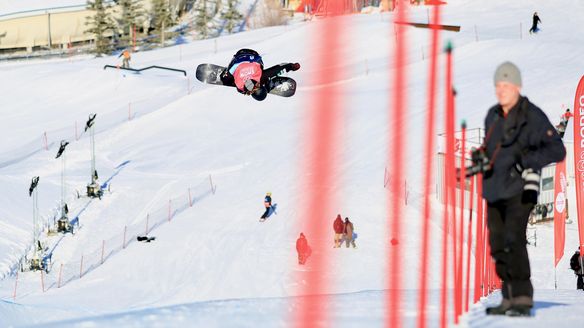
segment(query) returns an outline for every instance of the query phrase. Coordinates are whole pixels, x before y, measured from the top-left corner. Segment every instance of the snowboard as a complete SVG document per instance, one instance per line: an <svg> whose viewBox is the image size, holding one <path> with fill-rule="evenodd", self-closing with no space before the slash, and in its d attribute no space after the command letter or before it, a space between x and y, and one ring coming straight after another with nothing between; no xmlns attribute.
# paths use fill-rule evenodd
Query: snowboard
<svg viewBox="0 0 584 328"><path fill-rule="evenodd" d="M277 215L276 209L278 204L276 203L271 206L269 211L266 217L267 218L260 218L259 222L263 222L273 214L275 214Z"/></svg>
<svg viewBox="0 0 584 328"><path fill-rule="evenodd" d="M288 77L276 76L269 80L267 86L269 94L285 97L290 97L294 95L297 87L296 81ZM220 78L221 73L226 69L225 67L213 64L198 64L196 71L196 78L203 83L215 85L224 85Z"/></svg>
<svg viewBox="0 0 584 328"><path fill-rule="evenodd" d="M157 237L141 236L137 236L137 240L143 242L150 242L155 240L156 238Z"/></svg>

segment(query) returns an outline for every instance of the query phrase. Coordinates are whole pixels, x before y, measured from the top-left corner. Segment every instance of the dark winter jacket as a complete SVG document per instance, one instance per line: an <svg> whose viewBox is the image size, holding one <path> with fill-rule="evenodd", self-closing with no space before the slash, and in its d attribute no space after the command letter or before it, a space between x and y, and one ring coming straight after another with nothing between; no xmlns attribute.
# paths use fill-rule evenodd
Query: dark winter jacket
<svg viewBox="0 0 584 328"><path fill-rule="evenodd" d="M338 215L334 222L333 227L336 234L340 234L344 233L344 223L340 215Z"/></svg>
<svg viewBox="0 0 584 328"><path fill-rule="evenodd" d="M518 102L505 117L501 105L496 105L490 109L485 120L485 127L486 135L485 139L486 153L492 164L492 169L483 175L483 197L489 202L509 199L523 193L524 181L521 175L521 170L529 168L539 171L546 165L563 160L566 154L565 148L559 135L542 110L533 104L525 97L521 96Z"/></svg>
<svg viewBox="0 0 584 328"><path fill-rule="evenodd" d="M537 27L538 23L541 23L541 21L538 15L534 14L533 17L533 21L532 25L534 28Z"/></svg>
<svg viewBox="0 0 584 328"><path fill-rule="evenodd" d="M574 273L578 275L582 275L584 274L580 261L579 256L580 258L580 254L577 250L574 255L571 257L570 262L570 267L574 272Z"/></svg>
<svg viewBox="0 0 584 328"><path fill-rule="evenodd" d="M264 201L264 206L267 208L271 207L271 203L272 201L271 196L266 195Z"/></svg>
<svg viewBox="0 0 584 328"><path fill-rule="evenodd" d="M308 244L307 240L303 234L301 233L299 238L297 239L296 244L296 249L299 255L300 254L306 254L308 250Z"/></svg>
<svg viewBox="0 0 584 328"><path fill-rule="evenodd" d="M354 227L352 222L350 222L348 218L345 219L344 228L344 234L345 234L347 239L352 240L353 236Z"/></svg>

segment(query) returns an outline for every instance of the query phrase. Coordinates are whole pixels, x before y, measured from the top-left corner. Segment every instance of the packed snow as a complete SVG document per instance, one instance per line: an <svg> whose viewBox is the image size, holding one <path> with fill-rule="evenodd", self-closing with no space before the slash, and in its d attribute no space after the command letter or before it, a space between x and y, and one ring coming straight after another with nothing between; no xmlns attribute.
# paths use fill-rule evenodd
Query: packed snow
<svg viewBox="0 0 584 328"><path fill-rule="evenodd" d="M133 54L132 67L163 66L187 70L187 76L167 71L145 71L140 74L102 68L121 63L115 56L97 58L77 57L0 63L1 116L0 173L0 259L0 326L44 325L49 326L285 326L295 323L290 314L305 295L298 295L303 282L296 273L311 269L310 258L305 268L297 265L294 244L301 230L300 205L305 189L299 182L303 176L304 133L312 103L322 86L314 84L313 76L320 73L312 40L324 21L319 17L309 20ZM388 141L394 31L393 12L343 16L343 61L335 64L344 77L338 82L344 94L343 128L337 135L343 146L336 159L338 167L329 195L340 201L324 220L330 220L332 248L332 222L337 213L351 218L358 234L357 249L342 248L331 252L331 266L323 274L329 283L324 297L330 317L329 327L382 326L385 320L387 192L384 185ZM546 2L527 0L522 2L453 0L443 7L443 24L461 25L460 33L442 32L442 44L451 39L454 45L457 121L465 119L469 127L481 127L487 109L496 102L492 78L496 66L507 59L517 63L523 74L523 93L544 110L553 122L558 121L563 105L571 107L580 72L580 47L584 40L576 13L584 11L584 3L577 0ZM427 30L409 28L407 132L407 183L409 195L404 215L406 230L399 244L404 257L403 314L405 327L415 325L419 263L422 174L428 62L430 36ZM575 324L583 307L568 260L577 245L577 223L567 224L565 256L555 270L553 266L553 224L529 227L537 232L537 246L529 246L536 303L534 319L485 318L484 306L498 302L498 293L473 306L461 325L472 327L549 327L550 323ZM195 67L201 63L227 64L238 48L256 48L267 66L283 62L301 62L301 70L287 74L298 82L297 94L291 98L271 96L261 103L225 87L203 85L194 78ZM61 191L61 161L54 158L61 138L71 142L66 151L66 177L71 217L79 216L80 226L75 235L43 237L53 250L51 273L25 272L15 276L15 266L32 241L32 200L27 193L31 177L39 175L39 210L44 221L49 223L57 212ZM439 326L441 205L435 200L432 214L429 327ZM96 164L101 182L109 181L103 199L76 198L90 181L89 133L82 132L89 113L96 113ZM278 212L260 224L265 192L271 191ZM535 36L527 33L534 10L540 14L542 31ZM428 8L419 6L410 13L412 21L427 22ZM149 244L128 239L144 230L157 239ZM570 216L575 223L576 206L570 206ZM61 263L66 279L58 282ZM307 235L309 243L318 237Z"/></svg>

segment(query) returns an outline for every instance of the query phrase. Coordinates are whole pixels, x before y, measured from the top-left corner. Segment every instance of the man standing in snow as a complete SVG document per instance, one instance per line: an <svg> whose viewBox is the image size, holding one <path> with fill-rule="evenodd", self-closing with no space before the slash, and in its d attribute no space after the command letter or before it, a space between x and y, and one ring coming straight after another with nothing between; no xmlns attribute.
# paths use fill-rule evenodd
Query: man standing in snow
<svg viewBox="0 0 584 328"><path fill-rule="evenodd" d="M340 215L341 214L338 214L333 224L334 234L334 248L340 248L342 240L342 236L344 232L345 227L342 219Z"/></svg>
<svg viewBox="0 0 584 328"><path fill-rule="evenodd" d="M494 81L498 103L489 110L485 120L486 137L483 143L483 160L489 161L483 176L483 196L487 202L487 222L490 235L489 241L492 255L496 262L496 273L502 281L502 291L503 300L499 306L486 308L487 315L530 316L533 303L533 287L530 280L530 266L527 249L526 231L529 215L537 201L539 189L540 171L545 165L563 160L566 154L561 138L543 111L520 94L522 83L520 71L517 66L510 62L505 62L496 69Z"/></svg>
<svg viewBox="0 0 584 328"><path fill-rule="evenodd" d="M355 243L353 234L354 228L353 224L349 219L348 217L345 218L344 227L344 237L346 244L347 249L351 244L353 248L357 248Z"/></svg>
<svg viewBox="0 0 584 328"><path fill-rule="evenodd" d="M296 242L296 248L298 255L298 263L303 266L306 262L306 261L311 254L311 249L305 236L302 232Z"/></svg>
<svg viewBox="0 0 584 328"><path fill-rule="evenodd" d="M580 256L580 248L578 248L573 256L571 257L570 262L570 267L574 272L577 277L577 289L580 290L584 290L584 270Z"/></svg>
<svg viewBox="0 0 584 328"><path fill-rule="evenodd" d="M541 23L541 21L536 11L533 15L533 21L532 26L529 31L530 35L532 33L537 33L538 31L538 26L537 28L538 23Z"/></svg>
<svg viewBox="0 0 584 328"><path fill-rule="evenodd" d="M265 197L264 200L265 211L263 215L261 216L260 220L261 222L265 221L269 214L272 205L271 192L267 192Z"/></svg>

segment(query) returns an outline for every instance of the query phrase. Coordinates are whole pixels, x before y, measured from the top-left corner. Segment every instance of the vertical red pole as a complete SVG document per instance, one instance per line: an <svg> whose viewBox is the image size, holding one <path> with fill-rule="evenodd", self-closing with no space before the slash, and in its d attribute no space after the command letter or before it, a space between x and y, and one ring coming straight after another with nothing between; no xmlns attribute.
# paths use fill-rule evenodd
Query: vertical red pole
<svg viewBox="0 0 584 328"><path fill-rule="evenodd" d="M80 279L82 278L83 266L83 256L82 254L80 265Z"/></svg>
<svg viewBox="0 0 584 328"><path fill-rule="evenodd" d="M460 209L457 236L458 240L457 251L458 252L457 257L456 289L455 302L456 307L455 324L458 324L460 315L462 314L463 290L463 263L464 223L464 219L466 184L466 164L465 160L466 134L466 124L464 121L461 126L462 130L461 150L460 167L459 192Z"/></svg>
<svg viewBox="0 0 584 328"><path fill-rule="evenodd" d="M488 273L490 270L491 261L490 248L489 233L488 228L486 223L488 219L487 215L486 202L483 206L484 216L483 232L484 240L484 251L485 249L484 257L483 276L482 281L483 279L483 296L487 296L489 292L488 283L489 283L488 278Z"/></svg>
<svg viewBox="0 0 584 328"><path fill-rule="evenodd" d="M393 127L389 136L391 150L388 162L393 164L393 176L397 178L391 183L387 194L389 207L387 212L390 239L397 242L391 243L389 255L387 262L388 269L386 279L388 279L388 291L387 295L388 313L386 321L386 327L400 328L402 324L400 315L402 279L401 274L402 269L401 255L403 251L401 247L402 213L402 201L395 195L400 195L400 179L404 174L403 164L405 115L407 100L407 73L406 69L407 59L407 51L406 28L402 25L394 25L396 32L395 58L393 67L394 75L393 96L389 116L391 120L389 124ZM407 21L407 3L403 0L397 10L396 21Z"/></svg>
<svg viewBox="0 0 584 328"><path fill-rule="evenodd" d="M472 234L472 222L474 202L474 194L475 178L477 177L471 177L471 184L469 194L470 199L469 210L469 215L467 236L466 241L467 239L466 270L466 282L465 284L466 290L464 302L464 312L468 312L469 308L470 294L471 285L470 287L471 263L471 256Z"/></svg>
<svg viewBox="0 0 584 328"><path fill-rule="evenodd" d="M453 224L455 227L455 200L454 185L452 182L454 167L454 120L452 92L452 55L452 48L450 44L446 47L447 55L446 80L445 86L446 92L446 118L445 122L446 138L445 165L445 206L448 210L445 210L444 224L443 257L443 263L441 299L441 316L440 327L445 328L447 325L447 318L448 292L447 288L448 284L448 269L447 271L448 262L447 247L448 239L447 231L451 231L454 237ZM453 252L452 261L455 265L456 255L456 245L453 241ZM453 268L453 277L456 273L456 265Z"/></svg>
<svg viewBox="0 0 584 328"><path fill-rule="evenodd" d="M334 195L326 190L335 184L337 175L335 161L339 147L336 138L342 125L343 109L342 89L338 84L332 83L343 79L342 72L334 65L342 60L342 51L346 46L340 38L345 35L346 21L341 17L343 2L335 1L329 5L330 17L316 22L318 30L313 39L315 47L315 66L319 70L312 76L313 83L324 87L310 92L312 101L311 106L315 110L310 110L303 135L306 139L302 165L300 169L302 176L300 182L304 189L301 211L303 231L314 251L310 259L311 270L297 273L298 279L307 282L299 285L298 295L325 294L329 286L328 275L324 274L329 266L331 246L329 242L331 217L336 206ZM297 327L310 327L329 322L326 299L322 297L304 297L292 313L292 323ZM290 264L296 269L297 263Z"/></svg>
<svg viewBox="0 0 584 328"><path fill-rule="evenodd" d="M105 263L104 262L104 258L105 244L105 240L103 240L102 243L101 261L101 264Z"/></svg>
<svg viewBox="0 0 584 328"><path fill-rule="evenodd" d="M17 293L18 279L19 273L17 270L16 275L15 284L13 296L13 299L15 302Z"/></svg>
<svg viewBox="0 0 584 328"><path fill-rule="evenodd" d="M59 272L58 283L58 288L61 288L62 277L63 263L61 263Z"/></svg>
<svg viewBox="0 0 584 328"><path fill-rule="evenodd" d="M41 270L41 284L43 294L45 292L44 281L44 270Z"/></svg>
<svg viewBox="0 0 584 328"><path fill-rule="evenodd" d="M425 151L426 165L424 174L424 196L422 230L422 253L420 267L420 274L419 279L420 281L418 315L418 328L424 328L427 326L426 317L426 311L428 287L428 270L430 237L430 216L431 208L430 195L431 191L434 149L436 106L437 80L437 70L439 35L439 29L435 27L440 23L440 5L434 5L433 10L433 22L431 47L430 68L430 77L428 83L427 114L427 122Z"/></svg>
<svg viewBox="0 0 584 328"><path fill-rule="evenodd" d="M484 202L482 198L482 173L477 176L477 214L476 233L475 256L475 265L473 303L477 303L482 295L482 283L483 285L482 277L484 258L483 220L484 220L483 206Z"/></svg>

